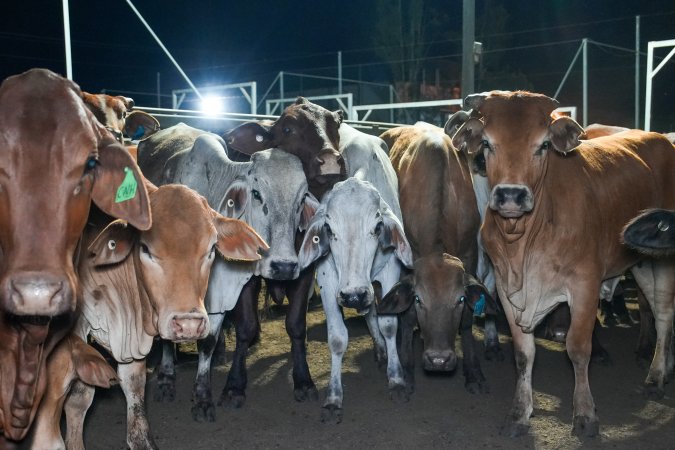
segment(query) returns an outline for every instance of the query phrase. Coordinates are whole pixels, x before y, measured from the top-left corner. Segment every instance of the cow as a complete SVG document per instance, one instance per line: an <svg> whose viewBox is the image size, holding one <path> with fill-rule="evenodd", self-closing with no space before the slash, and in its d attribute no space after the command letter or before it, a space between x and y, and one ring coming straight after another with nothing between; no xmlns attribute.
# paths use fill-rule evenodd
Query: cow
<svg viewBox="0 0 675 450"><path fill-rule="evenodd" d="M673 271L666 261L648 261L637 267L639 256L621 244L619 234L624 224L641 210L650 207L672 207L675 203L675 180L671 176L675 163L675 150L662 134L632 131L581 142L582 128L571 118L550 119L550 113L557 105L556 101L543 95L520 91L512 92L495 91L467 96L466 103L476 114L464 123L453 138L453 145L470 153L481 153L485 156L487 178L491 189L489 208L481 232L485 247L496 269L497 288L513 337L517 374L516 393L503 430L513 437L527 432L533 407L531 377L535 351L533 329L558 303L568 303L571 311L571 323L565 344L575 372L573 431L577 435L596 436L600 428L588 379L588 367L591 351L591 336L596 317L598 294L602 281L619 275L629 267L655 311L658 339L657 350L645 383L645 393L662 397L667 365L663 345L669 346L673 311Z"/></svg>
<svg viewBox="0 0 675 450"><path fill-rule="evenodd" d="M106 213L129 222L140 229L148 229L152 223L146 188L138 182L142 178L138 167L121 145L100 125L82 101L79 87L74 83L45 69L34 69L5 79L0 87L0 225L0 338L3 343L0 352L0 441L21 441L26 435L46 387L45 361L57 342L67 334L76 315L79 285L73 263L74 256L92 201Z"/></svg>
<svg viewBox="0 0 675 450"><path fill-rule="evenodd" d="M144 406L146 365L145 358L149 354L155 335L174 342L191 341L207 337L210 323L203 303L211 267L218 253L231 260L252 261L260 259L259 253L268 250L267 244L247 225L239 220L225 218L210 208L204 198L185 186L172 184L155 188L149 185L153 224L148 231L139 231L118 220L110 223L107 216L92 217L84 232L78 272L84 295L82 313L75 327L77 334L84 339L90 337L108 351L118 364L118 376L127 401L127 445L131 448L157 448L150 434ZM93 388L79 384L64 401L68 427L66 440L68 448L84 448L82 435L84 419L94 394ZM59 439L49 448L62 448L59 433L59 421L55 421L51 435Z"/></svg>
<svg viewBox="0 0 675 450"><path fill-rule="evenodd" d="M296 247L296 231L305 229L319 204L310 193L300 162L295 156L276 150L259 151L252 156L250 162L232 162L226 153L221 139L209 133L191 138L199 133L182 126L186 134L167 128L141 143L139 157L141 167L161 182L171 180L191 187L203 194L212 206L228 217L241 218L254 228L272 247L258 263L231 267L216 263L212 270L206 301L211 327L208 338L198 342L200 360L193 395L192 416L197 421L215 421L215 414L211 391L210 370L211 358L227 311L233 310L237 340L233 362L219 403L238 409L244 405L247 382L246 354L259 335L259 327L257 313L258 295L263 277L275 301L282 301L285 294L289 300L289 310L286 317L286 328L290 338L293 363L294 397L298 402L318 398L318 393L310 374L306 359L306 313L309 293L314 281L313 273L302 273L299 269ZM156 398L172 400L175 390L175 371L170 353L166 351L158 376L160 391ZM147 145L150 141L164 149ZM146 152L156 155L154 161Z"/></svg>
<svg viewBox="0 0 675 450"><path fill-rule="evenodd" d="M616 126L594 123L587 126L584 130L584 136L581 137L587 139L592 139L611 135L629 130L628 128Z"/></svg>
<svg viewBox="0 0 675 450"><path fill-rule="evenodd" d="M347 348L348 336L340 308L351 308L364 315L374 343L378 364L387 360L387 372L390 394L395 401L407 401L408 395L396 347L397 318L392 315L378 316L375 302L376 292L387 293L399 279L401 265L412 269L412 251L405 237L398 207L391 207L374 185L360 177L351 177L337 184L325 195L305 234L299 253L300 267L305 268L317 261L317 281L320 287L322 300L328 331L328 345L331 355L331 374L328 389L321 415L322 422L340 423L343 416L343 395L341 377L342 358ZM386 193L396 201L396 178Z"/></svg>
<svg viewBox="0 0 675 450"><path fill-rule="evenodd" d="M474 347L475 343L471 329L475 304L480 298L480 284L469 274L475 274L478 257L477 239L480 221L471 175L465 154L457 152L443 129L427 124L417 124L413 126L397 127L380 135L390 148L389 155L398 177L400 201L405 232L414 256L414 275L405 278L388 293L377 307L378 313L403 313L401 329L402 334L400 354L409 390L413 383L414 371L412 328L418 324L424 341L423 366L427 371L454 371L458 360L455 350L455 339L461 328L465 386L472 393L488 390ZM490 295L483 291L483 304ZM466 296L469 289L473 290L478 294Z"/></svg>

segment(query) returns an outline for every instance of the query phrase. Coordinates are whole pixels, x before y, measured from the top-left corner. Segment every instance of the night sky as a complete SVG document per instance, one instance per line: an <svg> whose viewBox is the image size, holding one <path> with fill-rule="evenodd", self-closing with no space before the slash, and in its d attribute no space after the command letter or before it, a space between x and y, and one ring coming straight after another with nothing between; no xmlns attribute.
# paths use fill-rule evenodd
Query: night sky
<svg viewBox="0 0 675 450"><path fill-rule="evenodd" d="M378 17L376 1L264 0L234 1L198 0L134 0L137 7L197 86L257 80L259 96L263 94L279 70L336 76L337 51L343 51L344 77L387 83L391 82L391 72L375 51L372 36ZM479 90L525 88L553 95L583 37L621 47L634 48L634 15L641 14L641 44L645 54L648 40L675 39L675 1L476 0L477 15L483 15L486 8L503 7L505 24L502 30L477 30L477 39L487 43L485 58L497 57L500 68L523 76L477 82ZM85 91L125 93L141 104L156 107L157 72L162 94L188 87L124 0L70 0L74 79ZM61 0L29 1L7 3L0 18L0 78L35 67L44 67L65 74ZM593 48L590 53L590 121L633 126L633 55L618 50ZM435 69L441 66L443 78L457 77L458 56L461 33L461 0L427 2L433 11L437 31L428 54L432 58L426 77L431 80ZM670 62L655 81L653 120L660 129L675 129L674 103L675 63ZM578 65L559 97L562 103L581 105L581 73ZM642 58L640 76L644 85L646 56ZM169 97L163 97L162 106L170 106ZM309 86L288 86L301 89Z"/></svg>

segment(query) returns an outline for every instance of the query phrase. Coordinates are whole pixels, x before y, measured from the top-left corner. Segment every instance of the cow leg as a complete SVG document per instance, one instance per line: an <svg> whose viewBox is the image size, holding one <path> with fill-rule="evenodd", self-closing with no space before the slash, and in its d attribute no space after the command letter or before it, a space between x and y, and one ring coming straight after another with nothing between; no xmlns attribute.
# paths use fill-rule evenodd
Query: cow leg
<svg viewBox="0 0 675 450"><path fill-rule="evenodd" d="M637 287L637 295L640 318L640 328L636 350L635 349L637 364L642 368L648 368L654 354L654 350L656 345L656 337L655 320L650 305L641 289Z"/></svg>
<svg viewBox="0 0 675 450"><path fill-rule="evenodd" d="M209 321L210 329L209 334L206 338L197 341L198 355L199 353L197 373L193 389L192 404L191 411L193 420L197 422L215 422L215 412L214 403L212 398L211 379L211 363L215 347L220 341L219 337L222 336L222 326L224 319L224 314L209 314Z"/></svg>
<svg viewBox="0 0 675 450"><path fill-rule="evenodd" d="M64 410L66 417L66 423L67 427L66 436L66 447L70 450L84 450L83 431L84 420L87 412L93 401L95 393L95 388L77 380L71 386L70 392L67 397L64 406Z"/></svg>
<svg viewBox="0 0 675 450"><path fill-rule="evenodd" d="M377 316L375 304L372 304L368 314L376 317L380 332L384 338L386 346L387 364L387 371L388 385L391 399L398 402L408 402L409 396L405 384L402 367L399 359L396 344L396 338L398 326L398 317L395 315L389 315Z"/></svg>
<svg viewBox="0 0 675 450"><path fill-rule="evenodd" d="M526 434L530 427L529 420L533 410L532 377L532 369L536 352L534 336L532 333L524 333L520 327L516 324L512 308L503 292L499 292L504 309L509 325L513 341L516 371L516 387L511 409L507 416L501 433L513 437L517 437Z"/></svg>
<svg viewBox="0 0 675 450"><path fill-rule="evenodd" d="M463 372L465 379L465 387L471 394L480 393L489 393L489 388L481 369L479 359L475 347L475 340L472 332L473 318L473 314L471 310L468 306L464 306L460 323L460 331L463 356Z"/></svg>
<svg viewBox="0 0 675 450"><path fill-rule="evenodd" d="M417 323L417 316L415 307L409 307L404 313L399 316L399 336L400 340L399 347L399 356L403 370L405 383L406 387L406 391L409 395L413 393L415 389L415 377L414 372L415 368L414 357L414 330Z"/></svg>
<svg viewBox="0 0 675 450"><path fill-rule="evenodd" d="M117 369L121 387L125 395L127 406L127 444L131 450L140 449L158 449L151 435L145 411L146 360L135 360L130 363L119 364Z"/></svg>
<svg viewBox="0 0 675 450"><path fill-rule="evenodd" d="M320 285L323 307L326 318L328 345L331 356L331 372L325 400L322 407L321 422L337 424L342 421L343 413L343 393L341 379L341 372L343 356L348 346L348 333L339 307L337 303L337 288L334 284L338 276L329 276L320 281ZM325 267L319 267L319 271L330 270Z"/></svg>
<svg viewBox="0 0 675 450"><path fill-rule="evenodd" d="M671 352L673 323L673 318L675 314L675 306L672 274L675 269L673 266L675 262L667 260L654 260L642 262L641 267L633 266L632 273L650 305L654 315L657 338L654 355L645 383L645 395L652 399L661 399L665 394L664 385L667 377L673 369L673 357Z"/></svg>
<svg viewBox="0 0 675 450"><path fill-rule="evenodd" d="M375 360L379 369L384 369L387 365L388 361L387 356L387 348L386 343L379 329L378 318L377 314L371 314L369 310L365 317L366 323L373 342ZM373 306L370 311L374 311Z"/></svg>
<svg viewBox="0 0 675 450"><path fill-rule="evenodd" d="M584 303L583 293L573 294L570 308L571 316L571 321L566 340L566 347L568 355L573 365L575 376L575 385L573 401L573 434L578 436L593 437L599 433L599 422L590 388L588 376L588 367L593 347L592 338L594 327L597 320L597 289L591 289L585 294L591 300Z"/></svg>
<svg viewBox="0 0 675 450"><path fill-rule="evenodd" d="M246 356L251 345L255 342L259 335L260 327L257 313L258 297L261 287L261 278L254 275L244 286L233 312L235 322L236 344L231 367L219 403L225 407L237 409L243 407L245 400L245 392L247 384Z"/></svg>
<svg viewBox="0 0 675 450"><path fill-rule="evenodd" d="M610 366L612 362L609 352L606 350L599 339L597 330L601 327L600 321L596 317L594 326L592 334L592 346L591 357L594 362L599 363L605 366Z"/></svg>
<svg viewBox="0 0 675 450"><path fill-rule="evenodd" d="M314 266L312 265L300 274L298 279L289 283L287 294L289 301L289 309L286 314L285 327L291 341L291 351L293 362L294 399L301 402L308 400L318 401L318 392L312 379L307 362L306 345L306 323L307 309L309 298L313 291L314 283Z"/></svg>
<svg viewBox="0 0 675 450"><path fill-rule="evenodd" d="M496 323L496 315L486 315L484 322L484 344L485 348L484 355L487 360L503 361L505 358L504 354L500 346L498 333Z"/></svg>
<svg viewBox="0 0 675 450"><path fill-rule="evenodd" d="M155 401L160 402L166 401L169 402L173 402L176 394L175 380L176 382L175 359L175 345L173 342L161 339L162 351L162 358L156 375L157 385L153 397Z"/></svg>

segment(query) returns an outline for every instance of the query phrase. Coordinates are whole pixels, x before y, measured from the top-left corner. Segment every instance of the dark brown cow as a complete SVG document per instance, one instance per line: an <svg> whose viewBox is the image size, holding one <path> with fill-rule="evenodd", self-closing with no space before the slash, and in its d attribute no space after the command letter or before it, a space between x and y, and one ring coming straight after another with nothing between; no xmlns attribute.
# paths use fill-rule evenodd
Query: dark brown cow
<svg viewBox="0 0 675 450"><path fill-rule="evenodd" d="M77 85L45 69L35 69L5 80L0 87L0 228L0 247L2 251L0 266L0 340L4 343L0 349L0 436L17 441L24 438L46 387L45 359L70 327L77 304L78 284L73 265L73 258L92 200L106 213L128 221L140 229L149 229L151 220L147 194L138 168L129 155L96 120L84 104Z"/></svg>
<svg viewBox="0 0 675 450"><path fill-rule="evenodd" d="M543 95L524 92L494 92L467 96L466 103L480 116L468 119L452 139L456 147L472 153L484 153L491 192L489 210L482 228L482 239L496 269L498 292L508 320L513 338L517 371L516 391L511 411L507 416L506 431L513 436L527 431L533 407L531 377L535 351L533 329L559 303L570 304L571 323L566 342L567 351L574 367L575 376L573 433L591 436L598 434L599 424L588 380L588 367L591 351L591 338L602 280L617 276L630 267L638 283L654 308L659 342L646 383L646 392L662 397L667 367L666 351L670 346L675 289L673 261L653 261L637 266L640 256L622 245L619 238L623 225L645 207L675 207L675 150L662 134L630 131L579 143L583 128L569 118L550 119L550 113L557 105L556 101Z"/></svg>
<svg viewBox="0 0 675 450"><path fill-rule="evenodd" d="M144 407L146 360L155 336L175 342L198 340L207 336L209 326L204 301L210 270L218 252L228 259L252 261L260 259L258 252L267 250L268 246L253 229L240 220L225 218L210 208L205 199L192 190L182 185L166 185L159 188L149 186L154 225L149 230L140 232L120 221L115 221L106 226L109 219L105 217L91 218L84 232L78 271L84 295L82 313L76 325L76 332L83 338L90 336L110 353L118 363L118 376L127 401L127 443L130 448L155 448L149 429ZM93 388L79 385L66 400L66 414L68 423L67 448L83 448L83 420L94 394ZM61 447L59 420L52 422L50 449ZM50 405L60 412L64 398L63 394L56 396L61 401ZM67 386L59 381L58 386Z"/></svg>
<svg viewBox="0 0 675 450"><path fill-rule="evenodd" d="M458 360L455 350L455 339L461 328L465 385L470 392L482 391L487 388L476 353L471 327L473 320L472 311L481 294L469 296L466 291L471 285L479 289L480 284L468 274L475 274L478 256L477 237L480 219L466 155L455 151L449 138L442 129L425 124L391 129L380 135L390 148L390 158L398 177L400 202L406 237L409 241L415 258L413 274L394 286L378 306L378 313L403 313L401 331L405 337L401 342L400 355L409 387L413 384L414 366L412 339L413 326L418 322L424 342L423 367L428 371L454 371ZM484 299L490 295L483 291Z"/></svg>

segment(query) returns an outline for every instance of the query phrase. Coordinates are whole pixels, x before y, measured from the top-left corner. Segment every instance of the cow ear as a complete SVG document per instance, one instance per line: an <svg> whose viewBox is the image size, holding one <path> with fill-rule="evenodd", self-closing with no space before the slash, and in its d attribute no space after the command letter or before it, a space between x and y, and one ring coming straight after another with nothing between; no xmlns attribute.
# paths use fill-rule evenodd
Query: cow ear
<svg viewBox="0 0 675 450"><path fill-rule="evenodd" d="M239 152L246 154L251 155L259 151L274 147L274 142L271 130L274 122L270 121L261 121L257 122L251 122L245 123L237 127L225 134L224 138L228 147Z"/></svg>
<svg viewBox="0 0 675 450"><path fill-rule="evenodd" d="M479 281L469 273L465 272L464 275L464 284L466 295L466 303L475 315L484 315L482 314L494 315L497 313L498 309L496 302L489 293L487 288Z"/></svg>
<svg viewBox="0 0 675 450"><path fill-rule="evenodd" d="M414 290L413 285L407 276L405 279L395 284L387 294L377 303L376 308L378 314L400 314L406 311L413 304Z"/></svg>
<svg viewBox="0 0 675 450"><path fill-rule="evenodd" d="M565 154L580 145L580 138L584 132L583 128L575 121L569 117L562 117L553 121L549 126L549 131L552 144L556 151Z"/></svg>
<svg viewBox="0 0 675 450"><path fill-rule="evenodd" d="M320 206L320 202L310 193L307 193L304 198L301 215L299 227L299 231L304 231L308 228L310 223Z"/></svg>
<svg viewBox="0 0 675 450"><path fill-rule="evenodd" d="M300 105L309 103L309 102L305 97L299 96L298 96L294 104L296 105Z"/></svg>
<svg viewBox="0 0 675 450"><path fill-rule="evenodd" d="M336 110L333 114L338 124L340 124L343 122L344 118L344 112L341 110Z"/></svg>
<svg viewBox="0 0 675 450"><path fill-rule="evenodd" d="M470 116L470 112L460 110L451 115L444 127L445 134L452 138L464 123L469 120Z"/></svg>
<svg viewBox="0 0 675 450"><path fill-rule="evenodd" d="M379 235L379 244L382 249L394 248L395 253L398 258L405 267L412 269L413 265L413 259L410 245L405 236L402 225L398 219L387 206L382 209L382 228Z"/></svg>
<svg viewBox="0 0 675 450"><path fill-rule="evenodd" d="M256 233L254 229L241 220L226 218L213 211L214 217L214 222L218 235L216 246L223 257L230 260L253 261L260 260L265 253L269 250L268 244Z"/></svg>
<svg viewBox="0 0 675 450"><path fill-rule="evenodd" d="M320 211L313 218L303 239L298 255L300 271L304 270L315 261L327 254L330 249L329 240L330 239L329 228L325 221L325 214Z"/></svg>
<svg viewBox="0 0 675 450"><path fill-rule="evenodd" d="M110 223L93 241L88 248L92 258L94 266L99 266L119 263L127 258L131 251L134 245L136 231L124 221L119 219Z"/></svg>
<svg viewBox="0 0 675 450"><path fill-rule="evenodd" d="M469 118L457 131L452 138L453 146L458 150L469 154L473 154L479 152L481 148L481 144L483 139L482 134L484 126L480 120L476 118Z"/></svg>
<svg viewBox="0 0 675 450"><path fill-rule="evenodd" d="M66 339L71 343L71 348L72 362L78 377L81 381L89 385L108 388L117 383L118 380L115 372L102 355L92 347L85 343L82 339L72 333Z"/></svg>
<svg viewBox="0 0 675 450"><path fill-rule="evenodd" d="M146 138L159 130L160 126L158 120L151 115L143 111L133 111L126 117L125 122L124 133L133 140L138 140Z"/></svg>
<svg viewBox="0 0 675 450"><path fill-rule="evenodd" d="M231 184L226 193L218 208L219 213L226 217L237 219L241 218L244 213L249 200L249 195L248 190L244 182L239 179Z"/></svg>
<svg viewBox="0 0 675 450"><path fill-rule="evenodd" d="M127 221L139 230L146 230L150 228L152 223L148 194L143 182L143 177L137 165L131 156L122 145L110 138L105 138L98 150L99 155L98 160L99 164L95 168L95 179L91 195L94 202L99 208L107 214Z"/></svg>

